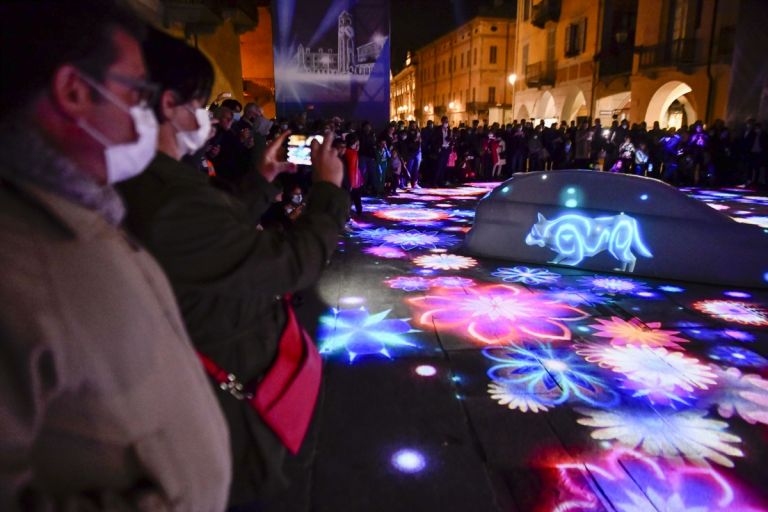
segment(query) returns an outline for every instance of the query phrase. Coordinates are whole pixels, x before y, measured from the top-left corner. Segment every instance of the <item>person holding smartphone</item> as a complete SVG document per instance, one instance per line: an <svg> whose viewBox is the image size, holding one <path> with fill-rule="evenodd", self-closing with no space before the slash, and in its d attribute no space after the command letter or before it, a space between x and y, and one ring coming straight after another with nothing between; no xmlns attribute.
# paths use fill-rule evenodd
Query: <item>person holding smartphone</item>
<svg viewBox="0 0 768 512"><path fill-rule="evenodd" d="M342 164L331 147L332 137L327 137L322 145L315 141L310 148L314 183L301 216L285 230L257 229L261 218L279 191L271 184L281 172L295 172L296 166L277 158L290 132L284 132L267 147L256 172L246 177L243 193L237 197L209 185L207 177L179 161L185 153L199 149L207 140L209 129L200 111L213 83L213 68L203 54L180 40L155 31L144 46L149 74L159 83L161 91L153 106L159 122L158 154L143 174L122 184L120 189L127 206L126 226L147 247L167 273L179 303L187 330L197 351L244 383L256 381L267 374L279 353L279 342L289 317L281 296L313 285L333 254L350 206L347 193L341 189ZM269 495L286 485L282 469L287 451L279 439L247 401L214 387L229 427L233 460L233 477L229 506L258 507Z"/></svg>

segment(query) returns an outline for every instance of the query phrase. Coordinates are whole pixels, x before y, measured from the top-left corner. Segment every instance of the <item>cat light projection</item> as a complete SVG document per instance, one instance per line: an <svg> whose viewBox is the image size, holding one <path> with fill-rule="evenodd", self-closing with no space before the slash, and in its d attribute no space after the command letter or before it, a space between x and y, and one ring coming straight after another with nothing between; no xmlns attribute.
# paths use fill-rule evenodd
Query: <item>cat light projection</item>
<svg viewBox="0 0 768 512"><path fill-rule="evenodd" d="M633 272L637 261L635 253L647 258L654 257L642 240L637 222L633 217L623 214L604 217L592 218L576 214L566 214L552 220L547 219L539 212L537 220L524 240L529 247L535 245L548 248L558 254L550 263L576 266L586 257L592 257L606 250L621 263L621 268L614 269L626 272Z"/></svg>

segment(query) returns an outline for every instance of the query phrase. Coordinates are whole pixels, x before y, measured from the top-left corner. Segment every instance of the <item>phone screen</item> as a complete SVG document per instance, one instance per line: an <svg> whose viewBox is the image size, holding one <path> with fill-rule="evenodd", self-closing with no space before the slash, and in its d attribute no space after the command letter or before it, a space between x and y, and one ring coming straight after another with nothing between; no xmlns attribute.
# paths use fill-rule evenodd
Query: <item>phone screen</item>
<svg viewBox="0 0 768 512"><path fill-rule="evenodd" d="M317 135L308 137L304 135L289 135L288 146L287 161L299 165L303 165L307 166L311 165L311 144L312 140L317 140L319 144L323 142L323 136Z"/></svg>

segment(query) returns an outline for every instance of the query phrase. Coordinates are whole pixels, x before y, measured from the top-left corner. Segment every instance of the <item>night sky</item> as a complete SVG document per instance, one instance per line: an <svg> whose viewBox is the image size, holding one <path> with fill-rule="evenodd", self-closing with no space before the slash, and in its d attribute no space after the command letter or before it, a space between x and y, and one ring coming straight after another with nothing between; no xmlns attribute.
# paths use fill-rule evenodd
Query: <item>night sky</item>
<svg viewBox="0 0 768 512"><path fill-rule="evenodd" d="M481 9L487 9L495 3L491 0L391 0L391 64L393 75L403 68L407 51L419 48L448 32L477 15ZM515 0L505 0L501 8L509 12L515 12Z"/></svg>

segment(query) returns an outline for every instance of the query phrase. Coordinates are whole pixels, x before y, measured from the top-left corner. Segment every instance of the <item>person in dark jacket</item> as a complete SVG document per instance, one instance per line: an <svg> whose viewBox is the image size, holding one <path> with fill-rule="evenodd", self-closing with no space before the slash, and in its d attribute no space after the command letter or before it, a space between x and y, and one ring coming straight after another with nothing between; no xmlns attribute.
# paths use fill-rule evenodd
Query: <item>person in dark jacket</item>
<svg viewBox="0 0 768 512"><path fill-rule="evenodd" d="M209 132L202 106L211 89L213 69L202 53L169 36L156 32L146 45L147 65L162 91L154 107L160 124L158 154L144 173L119 187L127 206L126 226L153 254L167 274L179 302L187 330L197 350L245 383L261 378L273 363L287 316L280 296L312 285L332 255L349 209L347 194L341 189L342 164L331 148L332 136L322 145L313 143L314 184L303 215L286 231L257 230L260 219L279 191L270 184L280 172L296 169L294 165L278 161L277 156L289 132L285 132L266 148L258 173L250 174L239 198L209 185L207 177L179 161L184 153L204 144ZM253 408L230 394L219 390L217 394L229 426L233 459L233 479L229 502L231 506L256 507L286 484L282 469L286 450Z"/></svg>

